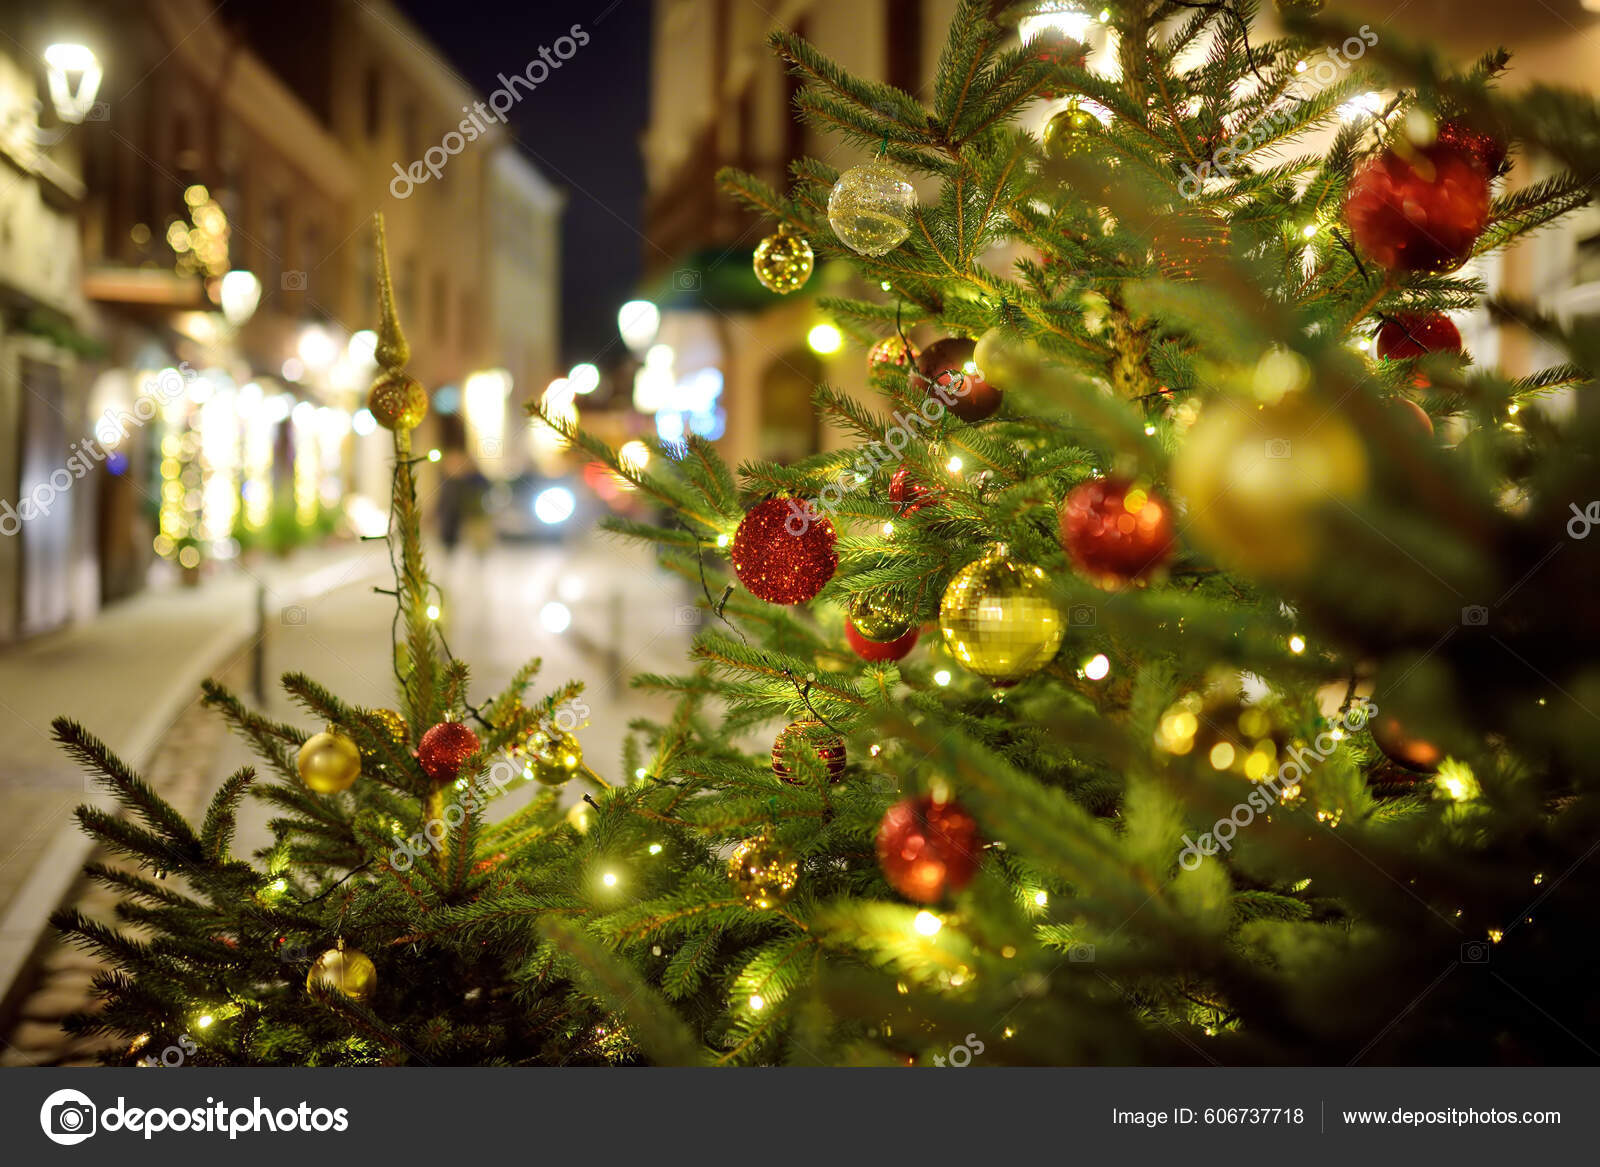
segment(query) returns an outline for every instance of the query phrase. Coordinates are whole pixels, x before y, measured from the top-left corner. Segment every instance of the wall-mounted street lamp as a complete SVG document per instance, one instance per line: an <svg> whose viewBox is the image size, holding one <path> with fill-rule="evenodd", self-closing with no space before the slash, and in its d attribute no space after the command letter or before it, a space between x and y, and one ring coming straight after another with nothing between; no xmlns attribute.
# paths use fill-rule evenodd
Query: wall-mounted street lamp
<svg viewBox="0 0 1600 1167"><path fill-rule="evenodd" d="M81 124L93 108L102 78L102 71L95 54L85 45L73 43L55 43L44 50L48 90L56 115L62 123Z"/></svg>

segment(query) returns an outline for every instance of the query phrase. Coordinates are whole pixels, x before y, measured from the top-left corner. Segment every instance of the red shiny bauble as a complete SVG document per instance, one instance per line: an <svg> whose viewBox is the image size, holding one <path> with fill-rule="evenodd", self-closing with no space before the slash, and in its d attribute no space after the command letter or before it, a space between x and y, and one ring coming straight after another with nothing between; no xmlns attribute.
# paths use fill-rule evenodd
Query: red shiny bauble
<svg viewBox="0 0 1600 1167"><path fill-rule="evenodd" d="M1151 491L1125 479L1110 478L1089 480L1071 489L1061 506L1059 518L1061 544L1075 565L1100 586L1119 586L1147 579L1171 558L1176 541L1171 505Z"/></svg>
<svg viewBox="0 0 1600 1167"><path fill-rule="evenodd" d="M982 376L974 363L975 341L966 338L950 337L935 342L922 352L917 360L917 370L910 375L911 389L935 397L960 419L970 423L979 421L993 414L1001 407L1002 393Z"/></svg>
<svg viewBox="0 0 1600 1167"><path fill-rule="evenodd" d="M1408 151L1405 157L1390 148L1366 162L1351 179L1343 210L1358 247L1383 269L1440 274L1454 269L1468 258L1489 217L1488 177L1472 155L1460 149L1436 143L1432 146Z"/></svg>
<svg viewBox="0 0 1600 1167"><path fill-rule="evenodd" d="M1476 129L1463 122L1451 120L1443 123L1438 127L1435 143L1462 151L1478 163L1488 177L1492 178L1500 171L1508 153L1506 143L1491 133Z"/></svg>
<svg viewBox="0 0 1600 1167"><path fill-rule="evenodd" d="M877 837L877 854L887 883L906 898L925 903L936 902L949 893L959 892L971 882L979 867L982 846L975 820L954 801L939 802L930 796L908 798L890 807L883 817Z"/></svg>
<svg viewBox="0 0 1600 1167"><path fill-rule="evenodd" d="M456 779L462 765L480 749L480 742L476 734L466 725L460 722L446 721L433 726L424 733L419 744L416 756L424 771L438 784Z"/></svg>
<svg viewBox="0 0 1600 1167"><path fill-rule="evenodd" d="M1437 352L1462 353L1463 347L1462 338L1456 325L1443 312L1399 313L1384 320L1377 333L1376 348L1377 356L1383 359L1410 359Z"/></svg>
<svg viewBox="0 0 1600 1167"><path fill-rule="evenodd" d="M867 360L869 375L881 368L909 370L920 354L918 349L909 340L903 341L898 334L879 339L869 350Z"/></svg>
<svg viewBox="0 0 1600 1167"><path fill-rule="evenodd" d="M1068 65L1083 68L1087 60L1087 49L1085 45L1056 29L1046 29L1033 38L1027 45L1027 50L1037 60L1051 66ZM1047 83L1036 90L1040 96L1052 99L1063 96L1064 92Z"/></svg>
<svg viewBox="0 0 1600 1167"><path fill-rule="evenodd" d="M802 743L801 749L808 745L813 749L817 758L825 764L830 783L839 781L847 763L846 747L843 739L817 720L808 719L791 723L776 737L772 750L772 769L781 780L798 786L803 780L792 772L787 756L793 743Z"/></svg>
<svg viewBox="0 0 1600 1167"><path fill-rule="evenodd" d="M898 661L908 655L917 644L921 633L920 627L914 627L898 638L885 642L872 640L862 635L847 617L845 628L847 641L854 652L863 659L871 662Z"/></svg>
<svg viewBox="0 0 1600 1167"><path fill-rule="evenodd" d="M815 597L837 570L836 533L829 519L817 513L808 501L794 498L772 498L751 507L739 524L731 547L733 565L739 579L751 593L764 600L780 604L797 604Z"/></svg>
<svg viewBox="0 0 1600 1167"><path fill-rule="evenodd" d="M896 470L891 479L888 494L891 503L895 505L898 515L907 516L925 507L936 505L941 492L919 481L908 466L902 465Z"/></svg>

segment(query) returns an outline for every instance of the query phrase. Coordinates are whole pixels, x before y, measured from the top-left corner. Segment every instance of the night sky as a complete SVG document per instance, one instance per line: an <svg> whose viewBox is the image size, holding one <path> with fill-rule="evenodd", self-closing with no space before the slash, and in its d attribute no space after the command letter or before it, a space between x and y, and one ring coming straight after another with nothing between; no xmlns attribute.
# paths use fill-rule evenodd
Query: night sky
<svg viewBox="0 0 1600 1167"><path fill-rule="evenodd" d="M576 23L588 32L591 40L512 110L510 126L528 157L568 197L563 217L562 302L563 365L590 359L615 341L615 310L629 298L639 274L642 243L639 235L644 189L639 143L648 115L650 0L476 0L395 0L396 5L434 42L470 85L484 95L499 87L498 74L519 71Z"/></svg>

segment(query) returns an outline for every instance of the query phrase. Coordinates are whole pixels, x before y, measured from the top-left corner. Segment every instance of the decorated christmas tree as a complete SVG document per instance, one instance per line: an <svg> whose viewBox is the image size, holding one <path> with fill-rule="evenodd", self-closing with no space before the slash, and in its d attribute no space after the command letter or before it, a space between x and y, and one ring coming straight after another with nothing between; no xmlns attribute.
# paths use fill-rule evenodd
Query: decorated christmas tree
<svg viewBox="0 0 1600 1167"><path fill-rule="evenodd" d="M220 689L208 694L276 771L277 845L253 864L228 853L233 809L254 775L229 778L202 826L188 825L76 725L60 724L61 739L110 784L131 815L83 814L98 840L168 879L99 867L138 937L71 915L61 926L117 963L92 1026L151 1041L194 1032L201 1059L220 1062L1005 1064L1574 1062L1600 1045L1596 997L1572 972L1591 961L1600 693L1588 528L1600 419L1581 399L1600 360L1595 337L1487 292L1479 260L1591 200L1600 162L1600 110L1558 90L1501 93L1502 53L1460 74L1427 53L1281 5L1282 36L1260 34L1255 4L1129 1L1018 41L1015 11L966 0L952 25L930 102L849 75L794 35L772 38L802 82L795 113L870 155L842 173L808 158L785 192L729 171L723 185L774 222L755 269L774 294L805 287L817 254L854 261L857 293L822 306L866 345L874 399L818 385L815 406L851 443L792 464L728 466L708 441L661 445L646 471L586 433L543 419L675 516L671 526L612 520L700 591L709 616L684 673L634 682L679 700L670 722L638 722L614 783L587 769L565 711L571 687L526 704L524 684L479 707L429 619L408 434L422 410L388 294L373 412L394 428L398 715L352 708L302 676L285 683L325 733L264 721ZM1557 365L1518 380L1472 363L1450 314L1481 308L1561 354ZM488 796L525 773L596 786L576 824L548 796L503 819ZM1510 147L1551 176L1513 187ZM1085 39L1115 37L1110 67L1089 68ZM1053 111L1037 136L1020 123L1044 101Z"/></svg>

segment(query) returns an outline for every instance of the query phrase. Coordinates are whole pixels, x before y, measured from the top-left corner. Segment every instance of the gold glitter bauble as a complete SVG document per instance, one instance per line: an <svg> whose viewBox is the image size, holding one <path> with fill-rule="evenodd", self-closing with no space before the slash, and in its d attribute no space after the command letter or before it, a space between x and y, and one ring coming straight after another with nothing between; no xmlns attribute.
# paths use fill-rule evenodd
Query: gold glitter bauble
<svg viewBox="0 0 1600 1167"><path fill-rule="evenodd" d="M787 901L797 884L800 864L791 851L764 832L737 844L728 862L728 875L748 905L760 909L769 909Z"/></svg>
<svg viewBox="0 0 1600 1167"><path fill-rule="evenodd" d="M814 259L812 248L803 237L781 230L763 239L755 251L753 261L754 273L763 286L777 294L786 294L799 290L808 280L813 270Z"/></svg>
<svg viewBox="0 0 1600 1167"><path fill-rule="evenodd" d="M376 969L372 961L359 949L345 947L341 944L322 953L314 962L309 970L306 983L308 991L317 989L339 993L357 1002L368 1000L377 987Z"/></svg>
<svg viewBox="0 0 1600 1167"><path fill-rule="evenodd" d="M403 715L397 711L385 708L368 711L371 717L382 725L396 745L403 746L408 742L408 726Z"/></svg>
<svg viewBox="0 0 1600 1167"><path fill-rule="evenodd" d="M850 620L856 630L864 639L877 643L887 643L900 639L911 630L913 623L902 606L878 593L858 592L851 597L847 609Z"/></svg>
<svg viewBox="0 0 1600 1167"><path fill-rule="evenodd" d="M571 733L559 732L553 737L543 733L534 735L530 740L531 757L530 763L534 779L541 783L552 786L560 785L577 775L582 765L582 748L577 738Z"/></svg>
<svg viewBox="0 0 1600 1167"><path fill-rule="evenodd" d="M300 779L307 788L317 793L330 794L344 791L354 784L361 774L361 761L359 749L351 739L331 730L312 735L300 748L297 758L297 769Z"/></svg>
<svg viewBox="0 0 1600 1167"><path fill-rule="evenodd" d="M1066 617L1050 595L1049 579L1041 568L1011 559L1005 544L995 544L980 558L959 571L948 584L940 604L939 625L948 649L964 667L998 685L1014 684L1049 663L1062 643Z"/></svg>
<svg viewBox="0 0 1600 1167"><path fill-rule="evenodd" d="M1064 160L1082 152L1092 136L1103 129L1103 125L1097 117L1077 103L1073 102L1050 118L1042 132L1042 144L1047 156L1059 160Z"/></svg>
<svg viewBox="0 0 1600 1167"><path fill-rule="evenodd" d="M916 203L915 191L903 171L897 166L883 159L875 159L845 171L831 190L828 206L829 221L840 241L857 253L879 257L896 247L909 236Z"/></svg>
<svg viewBox="0 0 1600 1167"><path fill-rule="evenodd" d="M418 426L427 413L428 403L427 393L418 380L400 372L384 372L376 379L369 393L367 407L379 424L393 431L408 431Z"/></svg>
<svg viewBox="0 0 1600 1167"><path fill-rule="evenodd" d="M869 350L867 360L869 373L883 367L887 367L904 371L909 370L921 354L915 345L897 335L892 335L878 340Z"/></svg>
<svg viewBox="0 0 1600 1167"><path fill-rule="evenodd" d="M1317 512L1360 496L1367 483L1367 457L1360 437L1338 411L1301 393L1293 393L1265 408L1231 399L1216 400L1206 406L1173 460L1171 482L1187 505L1189 528L1197 540L1230 565L1266 576L1293 576L1310 568L1327 542Z"/></svg>

